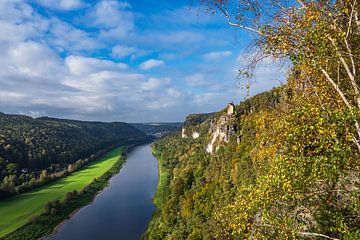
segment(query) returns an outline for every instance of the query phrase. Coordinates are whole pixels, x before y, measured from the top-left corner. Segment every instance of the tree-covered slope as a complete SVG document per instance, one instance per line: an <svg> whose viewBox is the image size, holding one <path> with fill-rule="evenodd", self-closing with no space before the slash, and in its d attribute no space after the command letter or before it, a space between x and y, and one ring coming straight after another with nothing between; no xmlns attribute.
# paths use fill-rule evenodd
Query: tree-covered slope
<svg viewBox="0 0 360 240"><path fill-rule="evenodd" d="M46 118L32 118L27 116L17 115L11 115L0 113L0 173L1 189L5 192L11 193L22 191L22 188L30 188L34 185L41 185L41 183L64 174L65 171L70 172L96 158L102 151L118 145L132 144L146 141L147 137L145 134L136 128L126 123L116 122L112 123L92 122ZM39 178L43 175L42 179Z"/></svg>
<svg viewBox="0 0 360 240"><path fill-rule="evenodd" d="M312 97L302 98L303 91L297 93L289 81L288 86L272 90L249 99L236 106L236 113L226 122L219 121L227 112L221 111L209 120L191 127L201 133L199 138L183 137L177 133L157 141L153 145L154 152L161 161L162 183L156 197L157 211L145 235L146 239L295 239L303 238L319 239L323 236L335 239L358 239L360 223L360 194L359 161L356 149L346 135L347 117L334 108L330 111L314 102ZM226 135L233 125L237 126L227 142L223 138L215 142L217 150L211 154L206 151L207 145L216 131L210 130L217 127ZM334 139L334 131L338 135Z"/></svg>
<svg viewBox="0 0 360 240"><path fill-rule="evenodd" d="M230 25L252 33L252 50L248 64L238 71L240 81L245 79L244 87L250 87L255 65L271 59L284 60L290 65L286 86L254 97L238 105L235 114L228 114L223 111L205 123L185 127L182 134L175 134L160 140L153 145L155 154L161 159L162 172L166 172L161 198L156 201L159 208L152 221L145 237L149 239L345 239L360 239L360 57L360 2L355 0L335 1L240 1L202 0L210 12L223 14Z"/></svg>
<svg viewBox="0 0 360 240"><path fill-rule="evenodd" d="M137 128L148 135L156 137L160 137L172 132L178 130L181 125L181 123L129 123L133 126Z"/></svg>

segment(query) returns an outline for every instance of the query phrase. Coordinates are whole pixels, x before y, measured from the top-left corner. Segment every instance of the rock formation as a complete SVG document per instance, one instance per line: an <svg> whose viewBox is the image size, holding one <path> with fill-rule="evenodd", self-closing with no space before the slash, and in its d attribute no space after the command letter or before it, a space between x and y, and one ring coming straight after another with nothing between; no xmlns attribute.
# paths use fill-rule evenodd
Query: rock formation
<svg viewBox="0 0 360 240"><path fill-rule="evenodd" d="M226 143L230 141L231 136L235 136L237 131L238 131L238 128L236 124L236 117L235 106L233 103L229 103L225 114L221 115L217 121L215 119L210 122L210 125L209 132L211 135L211 139L209 143L208 143L206 147L206 151L211 154L215 153L221 144Z"/></svg>

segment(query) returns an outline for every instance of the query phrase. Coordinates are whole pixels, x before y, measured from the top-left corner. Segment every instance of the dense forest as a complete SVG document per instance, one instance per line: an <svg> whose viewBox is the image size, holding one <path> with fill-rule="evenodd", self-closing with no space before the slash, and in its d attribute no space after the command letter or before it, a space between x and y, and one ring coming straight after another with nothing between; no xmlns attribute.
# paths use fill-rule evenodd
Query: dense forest
<svg viewBox="0 0 360 240"><path fill-rule="evenodd" d="M265 58L282 59L291 63L291 68L285 85L246 100L237 105L234 113L224 110L199 123L184 125L183 130L186 134L177 133L159 140L153 144L154 153L159 159L162 179L155 200L158 209L144 237L148 239L354 239L360 239L360 129L359 125L360 113L359 75L360 61L360 23L359 19L360 3L356 1L297 1L293 2L273 1L240 1L204 0L211 11L224 14L230 25L250 31L255 35L253 43L256 50L252 64ZM252 76L251 68L238 71L245 81Z"/></svg>
<svg viewBox="0 0 360 240"><path fill-rule="evenodd" d="M4 197L15 193L19 193L53 180L72 172L103 154L110 148L117 146L144 142L149 139L144 133L129 124L117 122L112 123L90 122L49 118L48 117L36 118L20 115L11 115L0 113L0 197Z"/></svg>
<svg viewBox="0 0 360 240"><path fill-rule="evenodd" d="M304 106L281 119L279 115L274 116L284 105L292 103L291 90L282 87L256 96L245 101L236 106L236 122L230 123L239 125L240 144L234 138L227 143L223 143L213 155L206 152L205 147L209 139L207 133L196 140L190 137L182 138L180 133L173 134L153 143L154 152L166 174L165 184L157 191L162 193L156 196L160 200L156 202L158 209L145 236L146 239L245 239L255 236L267 239L277 239L307 237L313 237L317 234L348 239L358 239L360 223L360 202L358 160L356 153L341 142L334 144L334 140L323 133L329 131L329 123L317 122L324 117L315 106ZM288 132L274 132L279 121L289 126ZM205 128L204 133L209 130L209 120L193 128ZM223 110L218 116L226 114ZM330 121L337 122L338 118Z"/></svg>

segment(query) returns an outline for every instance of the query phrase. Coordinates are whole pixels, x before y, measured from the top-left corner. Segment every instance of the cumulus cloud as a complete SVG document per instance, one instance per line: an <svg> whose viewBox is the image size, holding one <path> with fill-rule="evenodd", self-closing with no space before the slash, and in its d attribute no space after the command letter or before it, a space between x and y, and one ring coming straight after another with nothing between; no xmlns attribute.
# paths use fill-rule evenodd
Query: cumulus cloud
<svg viewBox="0 0 360 240"><path fill-rule="evenodd" d="M52 18L49 22L50 26L49 33L50 35L48 39L49 44L56 47L60 51L76 51L87 50L87 51L91 50L98 49L104 46L96 37L92 36L88 33L83 30L76 28L68 23L62 21L56 18Z"/></svg>
<svg viewBox="0 0 360 240"><path fill-rule="evenodd" d="M155 59L150 59L140 64L140 66L139 66L141 70L149 70L153 68L160 67L158 66L162 66L166 63L164 61Z"/></svg>
<svg viewBox="0 0 360 240"><path fill-rule="evenodd" d="M138 8L139 3L130 4L123 1L107 0L91 2L81 0L38 0L34 1L16 0L1 0L0 7L0 111L12 113L24 113L36 116L45 115L57 117L90 120L121 121L180 121L190 112L210 112L223 108L228 101L238 102L245 94L236 85L236 70L241 67L241 61L230 58L231 51L216 51L216 49L230 49L230 45L226 42L226 30L220 29L210 15L197 17L182 7L172 10L163 9L156 4L156 10L148 8L151 4L146 1ZM276 76L276 70L271 71L264 69L258 71L257 78L261 82L255 87L264 91L279 82L268 78L269 75ZM157 71L145 71L166 65ZM208 29L199 29L198 24L205 28L210 24ZM65 11L71 11L71 20ZM152 54L150 59L142 57ZM47 9L38 8L40 4ZM234 36L228 33L230 40ZM219 39L219 34L225 37Z"/></svg>
<svg viewBox="0 0 360 240"><path fill-rule="evenodd" d="M185 81L186 81L188 85L193 86L203 86L208 84L207 80L206 82L206 77L201 73L195 73L195 74L185 77Z"/></svg>
<svg viewBox="0 0 360 240"><path fill-rule="evenodd" d="M111 0L104 0L98 2L94 7L90 9L84 20L86 24L100 28L100 38L109 40L110 41L115 41L124 37L130 32L134 29L134 17L133 13L129 10L131 6L126 2Z"/></svg>
<svg viewBox="0 0 360 240"><path fill-rule="evenodd" d="M0 41L5 42L13 43L17 43L25 40L31 38L35 38L40 36L47 31L48 27L48 21L39 15L34 11L30 5L22 1L18 1L2 0L0 3Z"/></svg>
<svg viewBox="0 0 360 240"><path fill-rule="evenodd" d="M182 96L183 95L182 92L174 88L168 88L167 91L168 94L173 97L177 98Z"/></svg>
<svg viewBox="0 0 360 240"><path fill-rule="evenodd" d="M38 3L45 7L52 9L54 9L66 11L78 9L86 6L85 2L84 2L80 0L37 0Z"/></svg>
<svg viewBox="0 0 360 240"><path fill-rule="evenodd" d="M115 70L113 71L119 70L126 69L127 65L123 63L117 63L107 60L101 60L99 59L80 56L70 56L65 59L65 64L66 66L72 74L77 75L82 75L101 71L110 70Z"/></svg>
<svg viewBox="0 0 360 240"><path fill-rule="evenodd" d="M214 52L210 52L204 55L203 58L208 61L216 60L220 60L224 58L228 57L232 55L232 52L230 51L212 51Z"/></svg>
<svg viewBox="0 0 360 240"><path fill-rule="evenodd" d="M162 78L164 79L155 78L151 77L153 78L149 78L148 81L144 82L142 85L142 89L145 90L154 90L160 88L162 86L167 85L172 81L168 78Z"/></svg>
<svg viewBox="0 0 360 240"><path fill-rule="evenodd" d="M112 48L112 56L116 58L122 58L127 57L133 54L139 50L135 47L130 47L121 45L117 45Z"/></svg>
<svg viewBox="0 0 360 240"><path fill-rule="evenodd" d="M29 77L42 77L51 74L54 76L61 70L61 62L57 55L52 52L47 46L34 42L22 42L8 49L4 56L0 58L0 63L5 73L7 68L9 70L6 72L15 72L18 74L22 74Z"/></svg>

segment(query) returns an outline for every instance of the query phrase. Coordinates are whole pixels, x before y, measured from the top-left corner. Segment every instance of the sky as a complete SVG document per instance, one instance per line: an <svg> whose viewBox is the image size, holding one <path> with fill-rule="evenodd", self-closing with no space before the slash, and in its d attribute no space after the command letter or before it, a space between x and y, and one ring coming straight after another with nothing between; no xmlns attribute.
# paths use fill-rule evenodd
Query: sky
<svg viewBox="0 0 360 240"><path fill-rule="evenodd" d="M96 121L155 122L169 122L182 121L190 113L201 113L218 111L224 108L228 102L238 103L248 96L246 90L239 86L237 75L239 69L246 64L247 49L253 36L248 31L236 29L227 25L224 17L217 13L212 14L203 6L199 6L196 1L183 0L131 0L127 1L105 0L94 1L74 0L0 0L0 112L30 115L34 117L45 116ZM258 67L252 80L251 95L270 89L284 82L286 70L268 61Z"/></svg>

